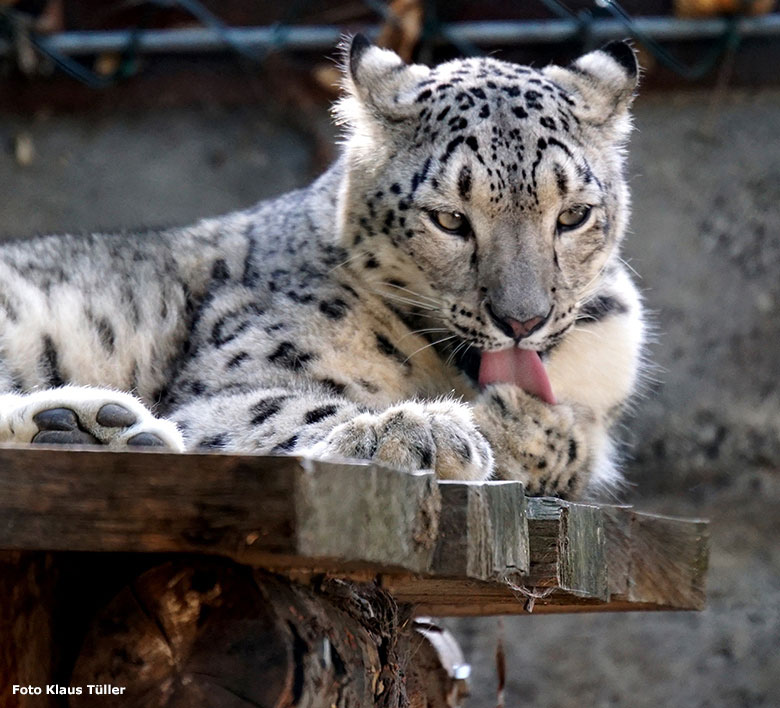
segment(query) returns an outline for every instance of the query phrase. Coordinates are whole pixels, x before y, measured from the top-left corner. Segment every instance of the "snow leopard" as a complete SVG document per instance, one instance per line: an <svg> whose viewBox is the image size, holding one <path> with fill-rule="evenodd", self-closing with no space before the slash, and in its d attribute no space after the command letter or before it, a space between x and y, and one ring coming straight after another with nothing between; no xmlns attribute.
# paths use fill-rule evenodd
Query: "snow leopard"
<svg viewBox="0 0 780 708"><path fill-rule="evenodd" d="M175 451L222 451L370 461L402 471L428 470L447 480L520 479L529 494L575 499L620 482L614 425L638 386L645 329L640 295L619 253L630 209L624 161L639 70L632 47L615 41L566 65L535 68L488 57L457 59L431 67L413 64L357 35L344 43L343 95L333 109L344 134L338 158L312 185L228 215L158 231L48 236L6 243L0 249L0 442L103 446L113 449L160 447Z"/></svg>

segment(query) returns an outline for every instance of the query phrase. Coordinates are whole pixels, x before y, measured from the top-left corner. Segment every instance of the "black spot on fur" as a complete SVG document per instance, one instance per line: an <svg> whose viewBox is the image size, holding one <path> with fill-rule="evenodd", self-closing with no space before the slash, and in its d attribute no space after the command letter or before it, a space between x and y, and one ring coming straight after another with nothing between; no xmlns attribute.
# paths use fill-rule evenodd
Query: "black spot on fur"
<svg viewBox="0 0 780 708"><path fill-rule="evenodd" d="M286 341L279 344L275 351L266 358L269 362L281 367L294 371L301 371L305 366L314 356L310 353L301 352L292 342Z"/></svg>
<svg viewBox="0 0 780 708"><path fill-rule="evenodd" d="M307 412L304 417L304 422L308 425L316 423L326 418L334 415L338 411L338 406L330 404L320 407Z"/></svg>
<svg viewBox="0 0 780 708"><path fill-rule="evenodd" d="M446 164L452 154L457 147L464 142L464 138L461 134L450 141L447 146L444 153L440 159L442 164Z"/></svg>
<svg viewBox="0 0 780 708"><path fill-rule="evenodd" d="M421 469L431 469L433 465L433 452L431 448L427 446L418 446L416 450L419 456L420 460Z"/></svg>
<svg viewBox="0 0 780 708"><path fill-rule="evenodd" d="M464 165L460 172L458 179L458 191L460 196L464 201L468 201L470 198L470 193L472 180L471 175L471 171L468 165Z"/></svg>
<svg viewBox="0 0 780 708"><path fill-rule="evenodd" d="M249 412L252 417L250 421L252 425L260 425L264 423L270 418L280 411L283 403L287 396L278 396L272 398L260 400L250 408Z"/></svg>
<svg viewBox="0 0 780 708"><path fill-rule="evenodd" d="M570 464L577 459L578 451L578 447L576 442L572 437L569 441L568 454L568 464Z"/></svg>
<svg viewBox="0 0 780 708"><path fill-rule="evenodd" d="M219 434L209 437L203 439L197 443L197 448L208 449L223 449L227 446L229 439L228 433L219 433Z"/></svg>
<svg viewBox="0 0 780 708"><path fill-rule="evenodd" d="M257 284L261 276L261 274L255 262L257 244L251 233L252 226L249 226L246 231L246 235L248 239L248 247L242 277L242 284L248 287L252 287Z"/></svg>
<svg viewBox="0 0 780 708"><path fill-rule="evenodd" d="M610 315L624 314L628 311L626 305L619 300L611 296L601 295L585 303L580 310L578 317L586 320L599 321Z"/></svg>
<svg viewBox="0 0 780 708"><path fill-rule="evenodd" d="M419 102L418 103L426 101L427 99L431 97L432 93L431 89L425 89L416 97L415 102Z"/></svg>
<svg viewBox="0 0 780 708"><path fill-rule="evenodd" d="M346 389L346 385L338 382L330 378L324 378L316 381L330 392L337 395L343 395Z"/></svg>
<svg viewBox="0 0 780 708"><path fill-rule="evenodd" d="M491 400L495 403L503 415L506 415L508 411L506 405L499 395L495 394L491 396Z"/></svg>
<svg viewBox="0 0 780 708"><path fill-rule="evenodd" d="M554 171L556 182L558 189L559 193L562 197L566 195L568 191L568 180L566 174L564 170L560 165L556 164L554 167Z"/></svg>
<svg viewBox="0 0 780 708"><path fill-rule="evenodd" d="M272 454L276 454L288 452L292 450L296 446L298 439L298 435L296 434L272 448L270 452Z"/></svg>
<svg viewBox="0 0 780 708"><path fill-rule="evenodd" d="M358 379L357 382L363 389L370 393L375 394L379 392L380 388L375 384L365 379Z"/></svg>
<svg viewBox="0 0 780 708"><path fill-rule="evenodd" d="M524 96L526 103L526 108L528 109L541 110L543 107L540 101L542 94L536 91L530 90L525 92Z"/></svg>
<svg viewBox="0 0 780 708"><path fill-rule="evenodd" d="M238 367L242 362L250 358L250 355L246 352L241 352L233 356L227 363L225 367L229 369Z"/></svg>
<svg viewBox="0 0 780 708"><path fill-rule="evenodd" d="M346 302L336 297L333 301L321 301L319 305L319 309L324 315L330 319L337 320L342 319L345 315L349 308Z"/></svg>
<svg viewBox="0 0 780 708"><path fill-rule="evenodd" d="M370 255L365 261L364 266L369 269L374 269L379 268L380 264L374 256Z"/></svg>
<svg viewBox="0 0 780 708"><path fill-rule="evenodd" d="M374 332L376 342L378 350L384 355L396 360L403 365L408 365L407 359L402 352L393 345L386 336L380 333Z"/></svg>
<svg viewBox="0 0 780 708"><path fill-rule="evenodd" d="M464 462L470 462L471 458L470 448L466 440L459 435L453 434L452 437L452 445L455 452Z"/></svg>
<svg viewBox="0 0 780 708"><path fill-rule="evenodd" d="M52 339L48 334L43 337L43 350L40 361L43 376L47 380L50 387L59 387L65 385L66 382L60 370L57 349Z"/></svg>
<svg viewBox="0 0 780 708"><path fill-rule="evenodd" d="M562 150L568 157L573 158L572 154L568 147L563 143L553 137L549 137L547 142L551 146L556 146Z"/></svg>
<svg viewBox="0 0 780 708"><path fill-rule="evenodd" d="M251 325L253 317L264 314L264 309L260 307L255 303L249 303L234 311L227 314L217 320L212 327L211 334L211 343L216 347L220 347L231 341L247 329Z"/></svg>
<svg viewBox="0 0 780 708"><path fill-rule="evenodd" d="M115 351L115 332L111 324L107 318L102 317L95 320L94 323L101 343L107 353L113 355Z"/></svg>
<svg viewBox="0 0 780 708"><path fill-rule="evenodd" d="M211 276L213 280L220 281L224 281L230 279L230 272L224 259L218 259L213 263Z"/></svg>
<svg viewBox="0 0 780 708"><path fill-rule="evenodd" d="M422 169L418 172L416 172L413 176L411 185L413 194L416 191L419 185L425 182L430 168L432 158L428 157L423 165ZM391 224L385 224L389 226Z"/></svg>
<svg viewBox="0 0 780 708"><path fill-rule="evenodd" d="M13 322L18 322L18 314L6 295L4 293L0 293L0 308L4 310L8 318Z"/></svg>

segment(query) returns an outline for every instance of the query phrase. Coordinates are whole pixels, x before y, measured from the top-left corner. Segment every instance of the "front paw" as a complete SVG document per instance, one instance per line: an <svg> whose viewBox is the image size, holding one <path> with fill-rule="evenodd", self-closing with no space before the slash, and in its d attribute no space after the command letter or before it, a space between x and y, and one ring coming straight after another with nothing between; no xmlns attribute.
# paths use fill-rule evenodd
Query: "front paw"
<svg viewBox="0 0 780 708"><path fill-rule="evenodd" d="M485 480L492 474L493 460L490 446L475 425L469 408L454 401L443 400L429 403L408 402L393 407L379 414L362 414L334 428L325 439L303 453L320 459L349 458L375 461L403 471L433 470L440 479Z"/></svg>
<svg viewBox="0 0 780 708"><path fill-rule="evenodd" d="M104 389L73 386L66 386L61 388L44 390L29 394L7 394L0 397L0 442L77 445L104 445L112 449L143 447L157 447L177 451L183 451L183 439L173 422L155 417L138 399L127 393Z"/></svg>
<svg viewBox="0 0 780 708"><path fill-rule="evenodd" d="M590 477L589 450L587 431L594 420L588 411L565 404L552 405L530 395L520 388L511 384L494 384L487 387L474 407L476 421L491 443L496 461L496 475L501 478L523 481L528 494L574 498L579 497L587 485Z"/></svg>

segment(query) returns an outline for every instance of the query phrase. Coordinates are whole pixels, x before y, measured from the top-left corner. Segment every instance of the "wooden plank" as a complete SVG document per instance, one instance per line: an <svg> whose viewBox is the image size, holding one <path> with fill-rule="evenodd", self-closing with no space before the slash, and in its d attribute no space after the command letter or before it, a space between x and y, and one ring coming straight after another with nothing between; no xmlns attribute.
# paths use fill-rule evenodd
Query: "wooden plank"
<svg viewBox="0 0 780 708"><path fill-rule="evenodd" d="M575 504L552 498L529 498L527 511L530 541L530 570L525 585L544 588L558 588L578 596L607 599L609 595L606 566L606 538L602 516L598 507L587 504Z"/></svg>
<svg viewBox="0 0 780 708"><path fill-rule="evenodd" d="M531 598L533 613L671 610L698 610L704 607L709 536L708 521L677 519L638 512L629 507L574 504L544 499L528 499L531 549L531 574L518 583L480 582L476 579L423 577L395 574L382 575L382 585L400 601L411 604L416 615L467 616L527 613ZM603 531L603 543L598 540L600 527ZM577 557L577 547L585 554Z"/></svg>
<svg viewBox="0 0 780 708"><path fill-rule="evenodd" d="M608 591L610 595L626 595L628 591L632 549L631 543L632 507L626 506L600 505L606 539L606 558Z"/></svg>
<svg viewBox="0 0 780 708"><path fill-rule="evenodd" d="M331 558L351 562L371 563L381 566L395 566L425 571L430 568L437 538L441 500L435 477L429 473L403 473L367 464L335 464L304 460L295 486L296 516L296 555L306 558Z"/></svg>
<svg viewBox="0 0 780 708"><path fill-rule="evenodd" d="M437 541L431 571L433 575L471 578L481 580L503 580L509 578L517 579L528 572L530 562L526 506L523 484L516 482L493 482L479 483L441 481L439 485L442 502Z"/></svg>
<svg viewBox="0 0 780 708"><path fill-rule="evenodd" d="M709 523L702 519L688 520L633 511L631 515L631 554L628 592L624 598L633 603L650 603L678 608L703 609L706 601L705 584L709 553Z"/></svg>
<svg viewBox="0 0 780 708"><path fill-rule="evenodd" d="M184 454L31 448L0 448L0 549L67 551L196 552L224 555L248 563L282 566L322 562L332 569L357 566L392 567L424 572L430 568L437 533L440 496L432 474L407 474L367 464L302 463L298 458L213 454Z"/></svg>
<svg viewBox="0 0 780 708"><path fill-rule="evenodd" d="M400 603L407 604L415 616L478 616L610 612L688 609L696 609L634 601L624 598L615 598L604 600L582 596L560 590L549 589L549 594L529 586L510 586L505 583L489 582L451 578L429 578L404 574L385 573L380 576L381 585ZM528 601L535 593L536 597L531 606Z"/></svg>
<svg viewBox="0 0 780 708"><path fill-rule="evenodd" d="M519 612L530 597L539 611L577 611L598 609L699 608L703 605L708 546L707 523L642 514L625 507L579 504L548 498L525 499L520 483L508 482L472 483L436 482L431 474L405 474L368 464L332 463L248 455L115 452L99 449L71 450L0 447L0 549L27 551L73 551L155 553L203 553L227 556L243 563L286 572L303 581L316 575L350 575L370 580L380 573L399 600L432 614L482 614L486 612Z"/></svg>

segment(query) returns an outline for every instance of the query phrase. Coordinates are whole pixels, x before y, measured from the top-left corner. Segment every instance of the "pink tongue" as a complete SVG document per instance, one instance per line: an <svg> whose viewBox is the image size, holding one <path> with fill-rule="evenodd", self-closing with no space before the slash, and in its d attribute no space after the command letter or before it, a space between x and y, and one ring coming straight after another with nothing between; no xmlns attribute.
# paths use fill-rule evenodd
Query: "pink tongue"
<svg viewBox="0 0 780 708"><path fill-rule="evenodd" d="M548 376L537 352L529 350L521 349L515 347L499 351L482 353L479 372L479 383L481 387L493 383L512 383L548 403L555 404L556 400Z"/></svg>

